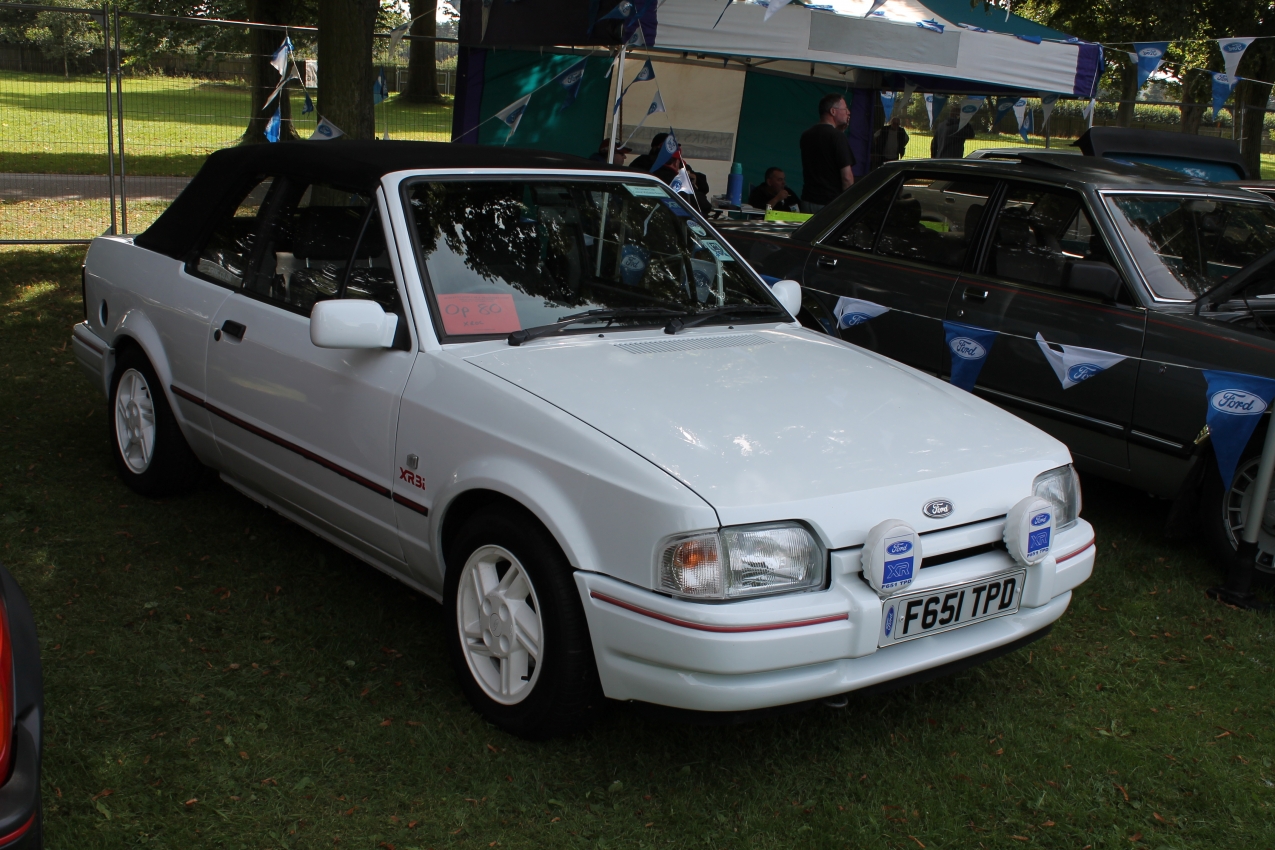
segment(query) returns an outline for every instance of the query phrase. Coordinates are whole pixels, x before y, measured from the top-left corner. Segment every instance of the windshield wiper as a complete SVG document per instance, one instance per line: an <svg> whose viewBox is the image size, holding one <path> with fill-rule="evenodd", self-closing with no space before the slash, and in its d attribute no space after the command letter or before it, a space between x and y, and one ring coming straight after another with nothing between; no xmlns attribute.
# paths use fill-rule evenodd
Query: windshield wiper
<svg viewBox="0 0 1275 850"><path fill-rule="evenodd" d="M606 320L609 326L613 321L634 318L645 318L658 319L670 316L685 316L687 311L664 308L599 308L566 316L554 323L518 330L508 334L508 345L517 346L537 338L558 332L573 324L588 321L597 321Z"/></svg>
<svg viewBox="0 0 1275 850"><path fill-rule="evenodd" d="M676 317L670 320L664 329L665 334L674 335L681 330L702 324L714 318L731 315L741 315L755 313L780 313L786 315L782 308L773 305L754 304L746 305L723 306L684 313L681 317Z"/></svg>

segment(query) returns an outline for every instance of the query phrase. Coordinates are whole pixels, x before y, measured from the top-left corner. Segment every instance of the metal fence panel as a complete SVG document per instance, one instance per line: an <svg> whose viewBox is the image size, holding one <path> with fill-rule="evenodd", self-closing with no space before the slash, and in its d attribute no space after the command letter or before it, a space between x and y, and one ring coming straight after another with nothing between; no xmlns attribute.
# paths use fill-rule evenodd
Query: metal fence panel
<svg viewBox="0 0 1275 850"><path fill-rule="evenodd" d="M142 57L130 56L127 40L120 48L119 12L106 17L110 37L97 24L100 43L74 61L54 62L34 48L0 44L0 242L79 241L107 232L141 232L169 205L212 151L239 143L252 117L251 70L255 54L220 50L192 51ZM451 133L451 103L414 104L394 93L375 108L377 138L448 141ZM283 134L308 139L317 124L317 112L304 113L305 93L294 83L284 90L293 114ZM291 28L298 63L315 60L314 30ZM401 63L378 66L395 93L407 83L406 56ZM182 27L227 29L246 32L242 23L182 19ZM42 14L62 14L104 19L102 11L43 8ZM449 96L454 88L452 71L438 70L439 92ZM310 87L311 102L318 104L317 90Z"/></svg>

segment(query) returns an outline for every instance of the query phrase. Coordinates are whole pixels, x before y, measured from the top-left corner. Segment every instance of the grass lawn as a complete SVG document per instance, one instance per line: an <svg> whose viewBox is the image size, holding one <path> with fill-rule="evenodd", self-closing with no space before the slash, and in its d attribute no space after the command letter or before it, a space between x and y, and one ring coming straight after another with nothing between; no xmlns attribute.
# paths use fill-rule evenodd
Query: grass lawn
<svg viewBox="0 0 1275 850"><path fill-rule="evenodd" d="M50 847L368 848L627 847L1156 848L1275 846L1274 631L1270 617L1227 610L1203 598L1218 574L1197 550L1161 539L1164 506L1128 489L1087 480L1085 516L1096 526L1101 554L1096 572L1049 638L955 678L742 726L700 728L660 720L620 704L592 729L571 740L532 745L487 727L465 704L443 656L446 618L439 607L241 496L211 475L190 495L156 502L124 488L111 467L104 399L85 381L68 349L69 329L80 318L79 249L0 248L0 554L30 597L41 633L47 709L43 794Z"/></svg>
<svg viewBox="0 0 1275 850"><path fill-rule="evenodd" d="M245 128L251 104L247 86L185 78L146 77L123 80L126 169L132 174L193 175L209 152L236 143ZM78 77L67 79L49 75L1 71L0 76L0 172L106 173L105 86L103 77ZM376 108L378 137L388 128L392 139L447 140L451 134L451 105L413 105L392 97ZM295 92L292 96L295 129L306 138L313 131L316 113L301 115L302 100Z"/></svg>

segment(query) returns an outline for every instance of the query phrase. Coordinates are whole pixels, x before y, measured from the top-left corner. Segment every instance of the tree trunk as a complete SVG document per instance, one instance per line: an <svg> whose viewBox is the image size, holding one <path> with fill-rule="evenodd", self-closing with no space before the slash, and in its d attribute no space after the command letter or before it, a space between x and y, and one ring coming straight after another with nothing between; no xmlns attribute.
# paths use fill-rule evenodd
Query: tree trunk
<svg viewBox="0 0 1275 850"><path fill-rule="evenodd" d="M1121 100L1118 106L1116 121L1116 127L1128 127L1132 124L1135 114L1135 105L1138 92L1137 79L1137 64L1126 64L1121 71Z"/></svg>
<svg viewBox="0 0 1275 850"><path fill-rule="evenodd" d="M1237 136L1241 150L1241 154L1251 178L1261 179L1261 147L1265 134L1264 124L1265 112L1271 90L1271 84L1243 78L1236 88L1235 97L1235 104L1240 113Z"/></svg>
<svg viewBox="0 0 1275 850"><path fill-rule="evenodd" d="M408 84L403 96L406 101L418 103L435 103L443 101L437 86L436 41L409 40ZM411 0L410 13L413 18L419 18L412 26L410 34L416 36L437 36L437 10L438 0Z"/></svg>
<svg viewBox="0 0 1275 850"><path fill-rule="evenodd" d="M284 33L277 30L251 29L248 35L250 62L251 113L240 143L251 144L266 142L265 129L275 110L275 102L266 107L266 101L279 83L280 75L270 63L272 55L283 41ZM283 3L278 0L248 0L247 13L249 20L264 23L288 23L282 18ZM280 91L278 99L281 120L279 141L295 140L299 137L292 124L289 86Z"/></svg>
<svg viewBox="0 0 1275 850"><path fill-rule="evenodd" d="M319 42L318 46L319 80L319 114L337 127L350 139L372 139L375 135L375 119L372 96L375 79L372 56L374 26L378 7L377 0L319 0Z"/></svg>
<svg viewBox="0 0 1275 850"><path fill-rule="evenodd" d="M1181 133L1194 135L1198 133L1205 112L1206 102L1203 98L1207 95L1202 89L1201 81L1207 79L1206 75L1197 71L1189 71L1184 74L1182 86L1181 125Z"/></svg>

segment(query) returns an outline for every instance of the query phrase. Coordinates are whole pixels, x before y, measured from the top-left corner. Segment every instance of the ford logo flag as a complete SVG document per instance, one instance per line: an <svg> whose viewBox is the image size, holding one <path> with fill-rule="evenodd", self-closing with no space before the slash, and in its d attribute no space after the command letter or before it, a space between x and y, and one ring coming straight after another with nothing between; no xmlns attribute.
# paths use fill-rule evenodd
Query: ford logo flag
<svg viewBox="0 0 1275 850"><path fill-rule="evenodd" d="M1169 42L1157 42L1153 43L1133 43L1137 57L1137 84L1139 89L1145 84L1150 75L1159 68L1169 47Z"/></svg>
<svg viewBox="0 0 1275 850"><path fill-rule="evenodd" d="M841 296L832 310L840 328L849 328L863 324L889 311L890 308L868 301Z"/></svg>
<svg viewBox="0 0 1275 850"><path fill-rule="evenodd" d="M951 372L950 381L952 385L969 392L974 387L996 337L997 332L958 323L944 321L944 328L947 346L951 354Z"/></svg>
<svg viewBox="0 0 1275 850"><path fill-rule="evenodd" d="M1238 463L1261 417L1275 396L1275 380L1249 375L1204 369L1203 374L1207 382L1207 398L1206 419L1223 485L1228 489L1233 480Z"/></svg>
<svg viewBox="0 0 1275 850"><path fill-rule="evenodd" d="M1069 345L1053 344L1046 341L1041 334L1037 332L1036 339L1039 348L1057 377L1064 390L1069 389L1099 374L1126 359L1126 356L1100 350Z"/></svg>

